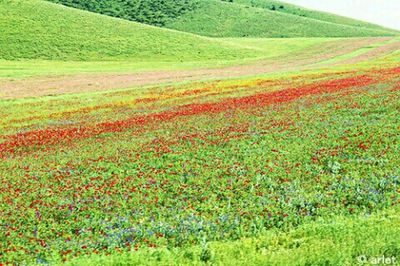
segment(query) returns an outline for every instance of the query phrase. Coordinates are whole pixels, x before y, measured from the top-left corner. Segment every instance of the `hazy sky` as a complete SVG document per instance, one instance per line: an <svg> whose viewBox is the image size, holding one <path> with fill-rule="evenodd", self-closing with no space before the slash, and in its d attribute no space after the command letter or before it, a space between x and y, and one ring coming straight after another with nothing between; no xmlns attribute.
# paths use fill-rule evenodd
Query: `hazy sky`
<svg viewBox="0 0 400 266"><path fill-rule="evenodd" d="M400 30L400 0L282 0L285 2L291 3L313 9L321 10L325 11L370 22Z"/></svg>

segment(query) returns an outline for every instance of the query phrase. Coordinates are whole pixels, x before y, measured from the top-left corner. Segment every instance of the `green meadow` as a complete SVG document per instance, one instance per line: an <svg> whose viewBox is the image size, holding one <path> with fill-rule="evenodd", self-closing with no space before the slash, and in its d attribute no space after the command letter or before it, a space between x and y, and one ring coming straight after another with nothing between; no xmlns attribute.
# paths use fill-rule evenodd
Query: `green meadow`
<svg viewBox="0 0 400 266"><path fill-rule="evenodd" d="M271 0L198 1L194 0L107 0L0 0L0 265L342 265L359 265L396 264L400 258L399 204L400 200L400 119L400 39L398 31L373 24Z"/></svg>

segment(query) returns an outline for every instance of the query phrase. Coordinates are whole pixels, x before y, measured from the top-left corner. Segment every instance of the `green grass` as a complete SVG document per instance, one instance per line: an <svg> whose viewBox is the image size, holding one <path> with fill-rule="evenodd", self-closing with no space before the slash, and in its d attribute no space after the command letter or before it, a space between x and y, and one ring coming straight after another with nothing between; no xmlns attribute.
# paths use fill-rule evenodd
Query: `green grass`
<svg viewBox="0 0 400 266"><path fill-rule="evenodd" d="M50 75L60 75L86 73L128 73L153 70L175 70L222 67L236 65L251 63L256 60L272 58L290 59L293 55L301 53L306 50L312 50L316 47L331 43L340 41L340 40L325 38L311 38L272 39L235 38L229 38L225 39L218 39L217 42L226 47L234 47L238 51L252 51L252 54L247 58L238 53L236 59L229 58L225 58L202 60L184 60L166 61L166 59L159 61L143 60L133 60L125 59L118 61L73 61L21 59L19 60L0 60L0 78L15 78Z"/></svg>
<svg viewBox="0 0 400 266"><path fill-rule="evenodd" d="M355 265L360 254L368 257L395 256L400 260L400 217L398 213L400 200L400 147L398 111L400 107L399 73L400 51L395 51L355 65L343 65L301 72L296 69L231 79L199 81L117 90L18 99L0 100L0 263L28 265L41 264L96 265ZM152 70L173 70L246 64L263 58L265 65L313 58L315 64L335 44L344 46L359 39L301 38L295 39L231 38L213 39L112 18L37 0L0 0L0 77L16 79L34 76L92 73L116 73ZM180 16L174 23L196 16L206 35L215 27L233 36L264 34L253 24L270 22L269 29L297 21L300 26L285 28L289 36L320 34L312 28L317 25L331 35L345 29L345 34L379 34L386 30L367 25L354 31L357 22L325 14L317 21L317 13L307 13L308 18L295 15L296 9L272 13L261 6L253 7L210 0L202 2L198 9ZM322 61L326 63L334 63L361 55L386 44L382 40ZM277 34L274 29L267 34Z"/></svg>
<svg viewBox="0 0 400 266"><path fill-rule="evenodd" d="M392 232L398 227L392 218L376 227L376 220L363 227L352 219L387 209L399 202L398 70L386 69L359 73L305 73L271 78L230 80L162 87L1 101L1 196L5 203L0 206L4 214L0 243L8 243L5 255L0 261L22 263L42 262L57 263L97 252L105 256L108 252L119 263L133 260L199 262L200 259L244 263L287 262L286 259L308 259L317 262L321 254L334 263L354 259L354 255L379 255L398 247L386 240L392 236L395 244L399 236ZM162 254L147 256L148 245L156 245ZM243 262L233 254L258 255L252 259L244 257ZM325 89L345 88L336 92L325 93ZM330 230L324 221L336 220ZM177 253L163 256L164 251L177 250ZM136 245L144 250L131 253ZM336 247L349 244L338 253ZM298 92L296 99L291 98L293 90Z"/></svg>
<svg viewBox="0 0 400 266"><path fill-rule="evenodd" d="M201 265L300 265L357 265L359 257L365 255L371 262L373 257L384 257L389 258L394 256L398 259L400 255L400 230L400 218L397 207L368 216L339 217L307 223L297 228L284 231L271 230L255 238L247 238L237 241L211 242L201 245L183 248L168 248L145 249L134 252L105 256L94 256L73 260L65 265Z"/></svg>
<svg viewBox="0 0 400 266"><path fill-rule="evenodd" d="M219 60L173 62L163 61L157 61L153 62L149 61L136 61L132 60L110 61L70 61L48 60L0 60L0 78L22 78L42 76L73 75L75 74L128 73L133 73L137 72L161 70L166 71L195 69L209 67L220 67L233 65L242 63L248 60L225 60L221 59Z"/></svg>
<svg viewBox="0 0 400 266"><path fill-rule="evenodd" d="M47 0L51 2L64 4L64 5L98 13L120 18L158 26L164 26L166 22L175 18L195 8L198 0L121 0L89 0Z"/></svg>
<svg viewBox="0 0 400 266"><path fill-rule="evenodd" d="M262 53L264 58L284 58L291 55L296 54L303 53L308 50L313 50L317 47L323 46L331 42L338 42L342 40L338 38L284 38L286 39L278 38L224 38L220 40L222 40L229 43L245 49L249 49L256 50Z"/></svg>
<svg viewBox="0 0 400 266"><path fill-rule="evenodd" d="M301 16L306 18L338 24L359 27L378 30L388 31L395 32L395 31L378 25L362 21L333 14L309 9L291 4L273 0L234 0L234 3L237 3L255 7L263 8L268 10L275 9L276 12L280 12L289 14L297 16Z"/></svg>
<svg viewBox="0 0 400 266"><path fill-rule="evenodd" d="M283 12L279 12L259 7L251 7L247 5L218 1L220 0L207 0L199 3L197 8L192 11L188 12L167 24L166 27L207 36L218 37L271 37L275 38L280 37L343 37L382 36L395 35L394 31L377 28L360 27L353 25L340 24L292 14ZM332 19L336 16L331 15Z"/></svg>
<svg viewBox="0 0 400 266"><path fill-rule="evenodd" d="M400 43L400 39L399 38L395 38L385 41L381 42L377 42L361 48L345 54L320 62L320 64L324 64L337 63L343 60L345 60L353 58L357 56L360 56L380 47L394 43ZM390 52L389 55L386 55L390 57ZM374 59L378 59L380 58L376 58Z"/></svg>
<svg viewBox="0 0 400 266"><path fill-rule="evenodd" d="M2 0L0 6L0 59L22 59L79 60L95 61L104 60L119 60L128 59L132 61L193 61L215 59L236 59L258 55L254 50L243 49L220 43L215 40L193 35L113 18L38 0Z"/></svg>
<svg viewBox="0 0 400 266"><path fill-rule="evenodd" d="M254 64L263 61L273 64L285 62L292 62L309 57L315 57L317 62L317 58L325 53L331 52L332 46L336 47L340 45L346 48L345 42L350 46L352 42L356 42L360 39L345 38L250 38L223 38L214 40L224 46L234 47L238 50L252 51L252 54L247 58L242 54L237 54L237 59L225 58L202 60L169 61L165 59L160 61L144 60L132 60L126 59L106 61L71 61L31 59L7 60L0 60L0 79L16 79L31 77L64 75L114 73L131 73L147 71L163 71L186 70L204 68L213 68L235 66ZM326 60L319 62L324 64L338 62L373 50L387 44L400 41L399 37L388 40L377 40L371 39L370 43L349 52L344 51L339 55L330 57ZM386 64L386 60L398 61L396 54L386 56L382 63Z"/></svg>
<svg viewBox="0 0 400 266"><path fill-rule="evenodd" d="M48 0L50 1L94 12L148 24L160 26L212 37L335 37L385 36L400 33L377 25L331 14L307 9L277 1L251 0L234 0L233 2L217 0L191 0L185 1L157 0L153 1L147 0L134 0L126 1L114 0L108 1L92 0L90 5L84 0Z"/></svg>

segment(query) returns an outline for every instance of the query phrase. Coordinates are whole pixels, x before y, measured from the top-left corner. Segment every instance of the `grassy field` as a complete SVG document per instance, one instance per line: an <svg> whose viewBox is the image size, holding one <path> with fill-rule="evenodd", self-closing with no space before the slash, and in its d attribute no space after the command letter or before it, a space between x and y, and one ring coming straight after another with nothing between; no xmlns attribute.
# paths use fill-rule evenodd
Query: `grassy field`
<svg viewBox="0 0 400 266"><path fill-rule="evenodd" d="M307 38L273 39L234 39L220 39L219 42L237 46L242 49L252 49L264 55L259 58L248 58L232 60L219 59L215 60L172 62L131 61L127 60L117 61L63 61L41 60L0 60L0 99L10 99L32 97L61 95L66 93L93 92L127 89L158 84L171 85L196 81L222 80L247 76L258 76L273 75L290 72L296 73L305 70L322 69L329 72L331 67L346 70L346 64L356 64L359 69L369 68L372 63L377 67L383 67L389 64L393 65L399 62L398 51L400 47L400 40L396 38Z"/></svg>
<svg viewBox="0 0 400 266"><path fill-rule="evenodd" d="M77 73L132 72L154 70L175 70L236 65L267 58L287 57L331 43L336 41L328 38L259 39L247 38L213 39L145 25L69 8L39 0L28 1L24 0L0 1L0 10L3 15L0 21L0 78L13 78L43 75L60 75ZM210 27L219 31L218 36L244 36L241 34L222 34L225 32L212 23L213 19L208 19L202 9L198 9L197 17L208 20L202 27ZM234 12L235 6L215 0L208 12L210 16L219 9L218 5L227 5L221 12L230 11ZM278 20L275 29L281 28L277 25L289 19L275 15L270 17ZM174 22L191 28L190 23L182 22L189 18L181 17L182 21L174 20ZM236 25L231 30L241 29L252 30L251 27ZM308 37L307 32L299 31L294 36ZM304 29L317 28L306 25ZM348 33L358 37L358 33ZM260 23L247 22L252 24L261 25ZM257 19L263 16L252 16ZM250 11L241 5L236 5Z"/></svg>
<svg viewBox="0 0 400 266"><path fill-rule="evenodd" d="M223 46L233 47L237 50L251 52L248 58L243 54L237 54L235 58L219 58L192 60L165 59L161 60L156 57L149 57L148 60L140 59L133 60L128 58L118 60L86 61L26 59L12 60L0 60L0 85L2 80L34 77L85 74L120 73L134 73L159 70L166 71L185 70L211 68L222 68L227 67L253 64L260 62L275 64L278 62L297 62L301 65L304 58L314 56L316 60L311 60L311 64L318 63L324 64L336 62L341 62L341 60L349 59L387 45L400 42L400 38L395 38L385 39L371 38L367 39L353 38L291 38L287 39L255 38L228 38L214 39ZM394 47L382 53L382 56L387 55L397 50Z"/></svg>
<svg viewBox="0 0 400 266"><path fill-rule="evenodd" d="M102 73L106 72L110 73L133 72L151 70L171 70L194 69L209 67L219 67L237 65L258 60L270 58L286 57L300 53L307 49L313 49L327 43L332 43L339 42L341 39L317 38L302 39L297 38L287 39L245 39L234 38L230 39L214 39L214 42L226 47L232 47L232 51L238 51L234 58L204 58L197 60L194 58L182 61L176 58L157 58L157 55L150 56L146 59L132 59L127 57L118 61L113 60L93 61L71 61L71 59L63 61L57 60L43 60L31 59L9 60L0 60L0 78L13 78L33 76L74 74L79 73ZM241 54L241 52L246 51L247 53Z"/></svg>
<svg viewBox="0 0 400 266"><path fill-rule="evenodd" d="M256 238L250 238L233 241L204 243L193 247L165 249L167 248L145 249L139 251L108 256L93 256L73 260L66 265L115 265L119 264L130 265L203 265L207 263L215 265L354 265L369 262L373 262L375 258L389 258L391 262L393 256L398 256L398 243L396 242L399 238L399 218L397 209L381 212L372 215L355 217L338 217L328 221L309 222L295 229L287 229L283 232L278 230L265 233Z"/></svg>
<svg viewBox="0 0 400 266"><path fill-rule="evenodd" d="M0 0L0 203L0 265L306 265L373 265L377 258L400 259L399 205L400 201L400 119L400 37L304 38L211 38L140 24L37 0ZM242 36L244 29L259 36L257 26L241 28L232 18L261 23L265 15L273 12L275 21L307 20L329 25L325 30L333 34L338 29L360 27L354 36L386 30L378 26L287 5L272 12L271 7L278 2L237 0L232 3L205 1L164 23L182 23L191 16L196 23L210 15L203 29L214 29L223 19L229 19L226 30L233 36ZM311 22L302 33L302 37L314 34ZM300 28L286 30L296 37Z"/></svg>
<svg viewBox="0 0 400 266"><path fill-rule="evenodd" d="M302 38L282 39L247 39L234 38L230 39L216 39L221 45L229 47L235 47L236 51L252 51L249 57L237 53L236 58L218 58L197 60L195 59L182 61L177 59L163 60L157 59L156 55L152 56L147 59L139 59L133 60L129 58L122 59L118 61L112 60L95 61L47 60L30 59L10 60L0 60L0 78L17 78L34 76L59 75L86 73L128 73L153 70L176 70L231 66L249 63L253 63L257 60L272 59L283 59L287 60L307 50L316 51L318 47L325 45L334 44L343 41L351 45L352 40L321 38L312 38L306 39ZM375 42L372 38L370 42L366 42L363 46L368 46ZM385 42L376 40L380 43Z"/></svg>
<svg viewBox="0 0 400 266"><path fill-rule="evenodd" d="M377 69L358 69L354 67L326 72L317 71L220 81L200 82L165 87L161 86L138 89L3 101L1 111L2 120L0 146L1 166L2 230L1 241L5 255L0 258L4 262L33 263L55 263L93 254L111 255L110 260L144 259L140 253L125 252L153 248L155 253L168 260L179 257L167 257L163 248L181 247L188 255L182 261L232 260L231 253L238 244L254 250L251 240L236 241L243 238L253 238L268 242L273 231L299 227L299 233L309 223L323 234L327 220L338 219L354 234L360 230L366 234L360 237L361 245L349 243L338 235L338 240L348 243L344 253L328 253L326 261L351 261L360 252L382 252L388 248L387 255L398 256L398 235L392 234L385 219L379 224L367 222L365 230L351 225L365 222L363 216L393 207L399 203L399 147L397 111L399 107L399 67L388 64ZM307 250L318 243L318 234L314 234L307 245L281 258L283 262L307 252L309 261L319 260L318 255L331 248L328 244L312 254ZM265 251L267 255L258 254L251 263L276 260L276 254ZM220 258L213 257L214 249L226 249ZM372 239L376 239L376 245L366 245ZM387 233L374 238L376 231ZM389 244L384 241L390 236L394 239ZM210 241L212 249L203 251Z"/></svg>
<svg viewBox="0 0 400 266"><path fill-rule="evenodd" d="M84 61L114 60L128 59L132 61L169 61L178 62L183 60L193 61L215 59L235 59L254 56L254 51L233 47L227 44L222 44L214 40L194 35L145 25L78 10L38 0L0 1L0 11L2 15L0 19L0 59L26 59L71 60Z"/></svg>

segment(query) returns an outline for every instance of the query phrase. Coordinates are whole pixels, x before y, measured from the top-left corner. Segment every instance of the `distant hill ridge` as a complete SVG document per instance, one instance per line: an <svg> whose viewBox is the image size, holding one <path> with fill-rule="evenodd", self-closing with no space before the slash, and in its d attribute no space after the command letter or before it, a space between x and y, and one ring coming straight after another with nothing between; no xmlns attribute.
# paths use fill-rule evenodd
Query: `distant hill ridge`
<svg viewBox="0 0 400 266"><path fill-rule="evenodd" d="M393 31L392 29L388 29L384 27L374 24L366 22L325 12L313 10L291 4L280 2L282 1L268 0L234 0L234 2L254 7L269 9L270 10L285 13L317 20L338 24L352 26L361 27L386 31Z"/></svg>
<svg viewBox="0 0 400 266"><path fill-rule="evenodd" d="M89 11L138 22L192 33L212 37L356 37L379 36L391 36L399 33L394 30L388 29L377 25L327 13L311 10L282 2L273 0L106 0L47 0L49 1Z"/></svg>

